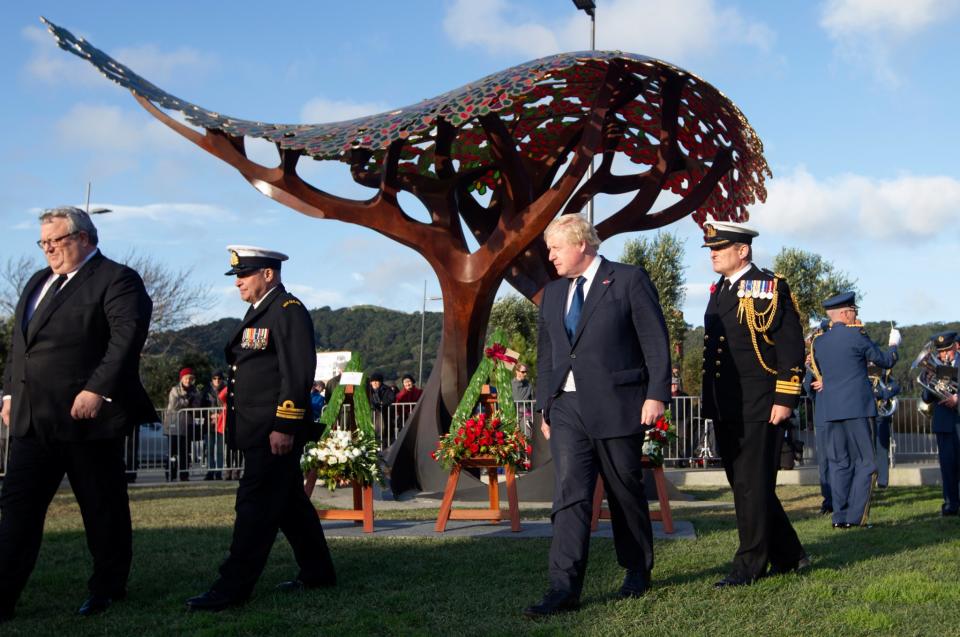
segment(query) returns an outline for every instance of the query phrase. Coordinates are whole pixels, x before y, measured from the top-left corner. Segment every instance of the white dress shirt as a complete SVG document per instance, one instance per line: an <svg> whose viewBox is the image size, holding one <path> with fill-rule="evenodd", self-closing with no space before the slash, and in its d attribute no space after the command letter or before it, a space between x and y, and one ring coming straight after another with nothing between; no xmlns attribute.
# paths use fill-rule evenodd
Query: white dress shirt
<svg viewBox="0 0 960 637"><path fill-rule="evenodd" d="M581 275L586 279L583 288L584 301L586 300L590 287L598 272L602 257L600 255L596 255L587 268ZM565 306L564 317L568 311L572 303L576 287L576 280L578 277L569 278L567 300ZM562 390L566 392L576 391L576 387L572 370L566 377Z"/></svg>

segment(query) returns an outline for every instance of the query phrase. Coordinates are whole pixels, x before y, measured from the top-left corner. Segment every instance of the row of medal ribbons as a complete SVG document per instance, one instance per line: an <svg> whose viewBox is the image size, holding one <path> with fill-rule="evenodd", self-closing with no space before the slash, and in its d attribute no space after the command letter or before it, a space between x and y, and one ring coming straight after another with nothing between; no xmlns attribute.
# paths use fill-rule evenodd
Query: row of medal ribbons
<svg viewBox="0 0 960 637"><path fill-rule="evenodd" d="M737 296L743 298L755 298L772 299L776 288L776 280L741 280L739 283L739 288L737 292Z"/></svg>

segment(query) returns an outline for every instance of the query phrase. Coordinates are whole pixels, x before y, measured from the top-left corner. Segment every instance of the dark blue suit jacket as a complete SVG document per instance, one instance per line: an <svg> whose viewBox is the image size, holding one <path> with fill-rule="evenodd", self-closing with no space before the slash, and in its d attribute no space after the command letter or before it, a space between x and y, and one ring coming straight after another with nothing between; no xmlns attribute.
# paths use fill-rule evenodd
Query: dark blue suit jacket
<svg viewBox="0 0 960 637"><path fill-rule="evenodd" d="M872 342L861 325L846 325L834 322L828 330L814 339L813 346L814 356L823 378L823 388L817 399L817 409L823 409L823 421L835 421L856 418L877 417L877 411L872 385L867 376L867 363L872 362L880 368L888 369L897 362L897 352L895 347L885 352Z"/></svg>
<svg viewBox="0 0 960 637"><path fill-rule="evenodd" d="M573 371L583 419L589 433L596 438L610 438L637 434L642 432L640 418L643 401L648 398L666 402L670 401L670 381L671 373L668 335L657 293L645 271L640 267L612 262L602 260L585 300L579 324L571 344L563 325L570 279L560 278L545 286L538 323L538 409L543 410L549 421L549 407L561 390L568 372Z"/></svg>

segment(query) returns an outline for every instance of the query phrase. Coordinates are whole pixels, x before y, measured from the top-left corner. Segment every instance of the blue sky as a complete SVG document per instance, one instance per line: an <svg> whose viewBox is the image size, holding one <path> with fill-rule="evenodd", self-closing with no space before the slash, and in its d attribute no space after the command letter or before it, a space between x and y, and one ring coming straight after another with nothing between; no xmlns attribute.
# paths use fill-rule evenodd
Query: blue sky
<svg viewBox="0 0 960 637"><path fill-rule="evenodd" d="M105 2L7 2L0 9L0 81L5 88L0 110L6 131L0 144L0 257L41 256L35 245L37 211L60 204L82 205L87 181L93 181L92 204L117 211L97 218L103 252L118 258L136 249L214 288L215 308L197 320L240 315L245 310L225 272L229 243L261 244L290 254L284 282L311 307L373 303L409 312L419 309L425 279L431 296L439 293L435 277L418 254L362 227L307 218L260 195L231 168L176 136L143 111L128 93L99 76L88 64L57 49L38 19L39 14L83 37L174 95L224 114L271 122L336 121L407 105L544 54L588 48L590 21L567 0L421 0L416 2L282 3L276 11L260 2L201 3L172 0L161 3ZM860 282L863 318L909 324L960 318L960 296L954 292L960 241L960 129L957 125L960 0L831 0L806 2L597 0L597 48L629 51L669 60L712 83L738 104L762 138L773 173L767 203L753 207L750 222L762 232L754 253L763 266L785 245L820 253ZM699 325L712 275L697 226L689 218L669 227L687 240L687 321ZM327 191L356 197L345 163L315 161L308 174ZM626 235L606 241L600 252L617 259ZM612 212L613 203L598 199L597 218Z"/></svg>

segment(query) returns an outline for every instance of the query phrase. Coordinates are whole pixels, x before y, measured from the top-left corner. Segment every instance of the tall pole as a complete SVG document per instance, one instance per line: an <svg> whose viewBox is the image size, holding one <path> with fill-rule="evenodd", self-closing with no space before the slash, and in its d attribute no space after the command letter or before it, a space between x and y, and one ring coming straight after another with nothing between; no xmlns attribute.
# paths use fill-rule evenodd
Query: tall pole
<svg viewBox="0 0 960 637"><path fill-rule="evenodd" d="M91 184L92 182L88 181L86 191L86 200L85 211L89 216L90 208ZM592 170L592 165L591 168Z"/></svg>
<svg viewBox="0 0 960 637"><path fill-rule="evenodd" d="M426 294L427 282L425 279L424 284L421 317L421 330L420 343L419 362L418 381L417 386L422 387L423 356L424 344L425 322L425 310L427 298Z"/></svg>
<svg viewBox="0 0 960 637"><path fill-rule="evenodd" d="M591 21L591 28L590 45L591 51L595 51L595 9L588 11ZM588 202L587 215L588 221L593 225L594 219L594 200L592 194ZM588 174L588 179L593 177L594 173L594 158L591 157Z"/></svg>

